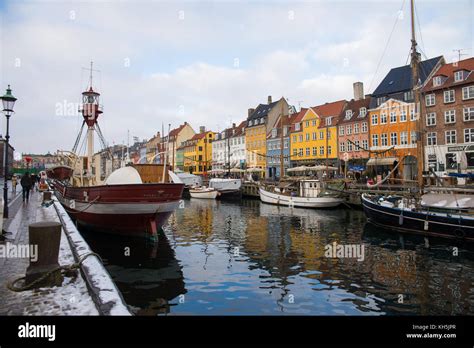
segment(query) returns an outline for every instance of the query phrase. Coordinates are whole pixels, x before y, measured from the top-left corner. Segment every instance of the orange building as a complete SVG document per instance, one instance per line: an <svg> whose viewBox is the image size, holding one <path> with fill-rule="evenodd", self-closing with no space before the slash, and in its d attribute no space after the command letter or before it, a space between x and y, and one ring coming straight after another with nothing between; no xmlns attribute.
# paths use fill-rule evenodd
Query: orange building
<svg viewBox="0 0 474 348"><path fill-rule="evenodd" d="M417 125L416 121L415 104L393 99L389 99L381 104L377 107L369 110L370 134L370 158L368 162L368 166L373 166L376 173L385 175L395 167L400 162L398 169L394 171L393 176L409 180L414 179L417 173L417 147L416 143L417 139L416 133Z"/></svg>

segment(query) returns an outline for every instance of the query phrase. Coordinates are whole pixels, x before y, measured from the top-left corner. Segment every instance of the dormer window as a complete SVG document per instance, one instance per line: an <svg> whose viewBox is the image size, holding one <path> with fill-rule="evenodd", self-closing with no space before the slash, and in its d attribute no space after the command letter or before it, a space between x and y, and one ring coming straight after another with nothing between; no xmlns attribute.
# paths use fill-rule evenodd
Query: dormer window
<svg viewBox="0 0 474 348"><path fill-rule="evenodd" d="M367 112L367 109L365 107L361 107L363 108L360 108L359 113L359 117L361 117L361 118L366 116Z"/></svg>
<svg viewBox="0 0 474 348"><path fill-rule="evenodd" d="M260 124L263 124L264 122L264 118L261 118L260 120Z"/></svg>
<svg viewBox="0 0 474 348"><path fill-rule="evenodd" d="M277 129L275 128L273 129L272 130L272 138L276 138L277 134Z"/></svg>
<svg viewBox="0 0 474 348"><path fill-rule="evenodd" d="M249 123L249 126L252 126L252 122L253 123L251 119L248 123Z"/></svg>
<svg viewBox="0 0 474 348"><path fill-rule="evenodd" d="M441 85L442 83L442 77L440 76L435 76L433 79L433 86L436 87Z"/></svg>
<svg viewBox="0 0 474 348"><path fill-rule="evenodd" d="M465 79L464 76L464 70L459 70L461 71L456 71L454 74L454 82L459 82L464 80Z"/></svg>
<svg viewBox="0 0 474 348"><path fill-rule="evenodd" d="M295 131L300 131L300 123L295 123Z"/></svg>
<svg viewBox="0 0 474 348"><path fill-rule="evenodd" d="M352 116L352 110L346 110L346 115L345 117L348 121Z"/></svg>
<svg viewBox="0 0 474 348"><path fill-rule="evenodd" d="M327 117L325 121L326 126L328 126L332 125L332 117Z"/></svg>

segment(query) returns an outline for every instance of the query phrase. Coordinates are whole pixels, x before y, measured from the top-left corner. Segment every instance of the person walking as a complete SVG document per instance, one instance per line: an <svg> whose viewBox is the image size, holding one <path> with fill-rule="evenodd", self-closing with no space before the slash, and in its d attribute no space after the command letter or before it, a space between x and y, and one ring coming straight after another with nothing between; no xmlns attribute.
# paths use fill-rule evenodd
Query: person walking
<svg viewBox="0 0 474 348"><path fill-rule="evenodd" d="M16 194L16 188L18 181L17 183L17 179L16 175L13 175L12 178L12 193L15 194Z"/></svg>
<svg viewBox="0 0 474 348"><path fill-rule="evenodd" d="M25 198L27 203L29 199L29 193L31 189L32 185L32 179L29 173L27 171L22 177L20 183L22 187L22 190L23 202L25 202Z"/></svg>

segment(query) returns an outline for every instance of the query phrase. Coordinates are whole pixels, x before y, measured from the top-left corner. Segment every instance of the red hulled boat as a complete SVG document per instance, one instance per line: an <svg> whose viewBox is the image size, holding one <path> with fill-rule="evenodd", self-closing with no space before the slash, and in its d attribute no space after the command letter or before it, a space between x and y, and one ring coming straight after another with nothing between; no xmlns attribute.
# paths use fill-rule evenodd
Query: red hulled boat
<svg viewBox="0 0 474 348"><path fill-rule="evenodd" d="M99 103L100 94L92 88L92 64L90 86L83 94L81 111L84 120L72 151L66 156L62 156L61 165L50 171L53 188L58 199L72 218L80 225L102 232L131 236L145 236L156 237L159 229L177 207L181 199L184 187L184 183L173 183L169 180L170 174L167 167L160 165L133 165L120 168L111 173L103 182L97 175L98 169L93 173L92 169L94 132L98 135L103 145L105 142L97 122L98 117L102 112L102 108ZM78 145L82 135L82 129L87 125L87 156L80 156L76 154ZM95 167L99 168L100 164L95 163ZM111 160L113 166L113 156Z"/></svg>

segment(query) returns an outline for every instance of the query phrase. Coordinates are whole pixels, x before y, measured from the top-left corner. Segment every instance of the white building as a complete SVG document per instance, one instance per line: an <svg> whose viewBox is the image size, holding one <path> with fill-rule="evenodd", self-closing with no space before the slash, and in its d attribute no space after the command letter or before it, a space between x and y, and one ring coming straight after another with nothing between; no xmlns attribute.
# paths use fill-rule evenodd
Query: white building
<svg viewBox="0 0 474 348"><path fill-rule="evenodd" d="M246 153L245 146L245 120L237 127L234 123L232 127L217 133L216 137L212 145L212 170L226 170L229 168L239 168L245 164Z"/></svg>

